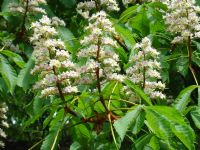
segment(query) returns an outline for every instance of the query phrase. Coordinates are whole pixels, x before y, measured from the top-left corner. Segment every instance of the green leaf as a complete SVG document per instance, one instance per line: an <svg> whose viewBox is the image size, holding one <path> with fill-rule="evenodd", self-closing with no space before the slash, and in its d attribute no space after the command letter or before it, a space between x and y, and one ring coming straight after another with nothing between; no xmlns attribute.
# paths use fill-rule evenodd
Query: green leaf
<svg viewBox="0 0 200 150"><path fill-rule="evenodd" d="M135 43L136 43L132 32L127 28L124 26L120 24L116 24L115 27L116 31L125 42L125 45L130 49L132 49ZM125 53L124 55L126 55Z"/></svg>
<svg viewBox="0 0 200 150"><path fill-rule="evenodd" d="M88 129L84 124L81 124L76 126L76 132L77 130L76 134L78 134L82 137L84 137L90 139L91 137L91 131L89 130Z"/></svg>
<svg viewBox="0 0 200 150"><path fill-rule="evenodd" d="M193 107L190 113L193 121L194 121L195 124L198 129L200 129L200 107Z"/></svg>
<svg viewBox="0 0 200 150"><path fill-rule="evenodd" d="M75 6L76 2L76 0L58 0L67 8L71 8Z"/></svg>
<svg viewBox="0 0 200 150"><path fill-rule="evenodd" d="M114 122L114 125L115 129L119 135L122 141L123 141L124 138L126 133L130 127L136 120L138 116L142 110L143 106L140 105L138 106L133 110L129 112L127 112L125 116L121 118Z"/></svg>
<svg viewBox="0 0 200 150"><path fill-rule="evenodd" d="M9 4L12 3L18 3L18 0L4 0L1 6L1 7L2 12L9 12Z"/></svg>
<svg viewBox="0 0 200 150"><path fill-rule="evenodd" d="M180 140L188 149L189 150L195 150L194 142L195 136L194 132L193 134L194 131L188 126L187 126L180 124L176 125L176 123L172 128L172 130L174 133Z"/></svg>
<svg viewBox="0 0 200 150"><path fill-rule="evenodd" d="M136 150L143 150L146 145L147 144L148 144L153 135L154 134L148 133L150 134L146 134L141 137L135 141L135 144Z"/></svg>
<svg viewBox="0 0 200 150"><path fill-rule="evenodd" d="M198 89L198 106L200 106L200 86Z"/></svg>
<svg viewBox="0 0 200 150"><path fill-rule="evenodd" d="M158 112L151 109L145 109L146 115L147 123L146 123L149 129L155 134L156 134L156 136L164 140L168 143L168 141L171 137L172 139L173 134L170 128L170 124L168 120L162 115L158 113Z"/></svg>
<svg viewBox="0 0 200 150"><path fill-rule="evenodd" d="M178 72L184 76L184 77L188 74L189 62L188 58L183 57L179 57L179 58L176 63L176 67Z"/></svg>
<svg viewBox="0 0 200 150"><path fill-rule="evenodd" d="M7 50L4 50L0 51L0 53L1 53L5 55L11 59L21 68L23 68L25 64L25 63L20 55L17 54L11 51Z"/></svg>
<svg viewBox="0 0 200 150"><path fill-rule="evenodd" d="M149 3L149 7L150 6L155 9L157 9L158 8L164 10L162 11L167 11L167 9L168 9L166 5L161 2L152 2L154 3Z"/></svg>
<svg viewBox="0 0 200 150"><path fill-rule="evenodd" d="M36 122L40 117L44 114L48 107L43 107L40 111L35 114L29 119L24 123L24 128L25 128Z"/></svg>
<svg viewBox="0 0 200 150"><path fill-rule="evenodd" d="M50 126L49 132L47 136L45 138L43 144L42 142L41 150L53 150L57 149L58 145L59 137L61 131L64 125L65 120L63 119L64 117L64 111L62 108L56 115L54 119L51 121Z"/></svg>
<svg viewBox="0 0 200 150"><path fill-rule="evenodd" d="M132 130L132 133L135 134L139 133L139 132L143 126L144 125L145 117L145 113L143 110L138 116L136 119L135 123Z"/></svg>
<svg viewBox="0 0 200 150"><path fill-rule="evenodd" d="M38 94L34 97L33 102L33 110L34 114L35 114L39 113L42 109L42 108L44 101L40 98L40 94Z"/></svg>
<svg viewBox="0 0 200 150"><path fill-rule="evenodd" d="M149 27L150 22L147 16L147 12L145 7L143 6L137 14L137 15L130 20L130 23L132 28L137 30L140 31L143 36L147 36L150 32L150 25Z"/></svg>
<svg viewBox="0 0 200 150"><path fill-rule="evenodd" d="M74 141L70 147L70 150L79 150L81 148L81 144L76 141L75 142Z"/></svg>
<svg viewBox="0 0 200 150"><path fill-rule="evenodd" d="M127 22L130 17L132 17L137 14L137 10L139 6L140 7L139 5L134 5L136 6L132 6L126 9L121 15L119 21L122 22Z"/></svg>
<svg viewBox="0 0 200 150"><path fill-rule="evenodd" d="M8 60L2 55L0 53L0 73L2 76L10 92L13 93L14 91L14 89L16 85L17 80L15 79L17 79L16 75L17 76L16 72L13 67L9 64Z"/></svg>
<svg viewBox="0 0 200 150"><path fill-rule="evenodd" d="M158 138L155 136L153 136L150 141L149 144L149 145L152 149L153 150L159 150L160 149L159 142Z"/></svg>
<svg viewBox="0 0 200 150"><path fill-rule="evenodd" d="M170 146L170 141L171 141L173 136L175 135L188 149L193 150L194 148L195 136L194 132L190 126L185 122L185 118L175 109L171 107L163 106L146 106L145 108L147 123L148 128L154 133L156 134L156 136L162 139Z"/></svg>
<svg viewBox="0 0 200 150"><path fill-rule="evenodd" d="M200 66L200 53L199 53L195 51L196 52L193 52L192 58L192 62L194 62L199 68Z"/></svg>
<svg viewBox="0 0 200 150"><path fill-rule="evenodd" d="M129 87L129 88L144 100L148 105L152 105L152 103L148 96L137 86L131 81L127 79L123 82Z"/></svg>
<svg viewBox="0 0 200 150"><path fill-rule="evenodd" d="M77 39L78 38L75 38L72 32L68 29L64 27L58 27L58 30L57 28L59 35L64 42L67 49L68 50L72 53L75 53L77 50L79 46Z"/></svg>
<svg viewBox="0 0 200 150"><path fill-rule="evenodd" d="M34 78L33 77L30 73L32 68L33 68L34 64L34 61L31 57L24 67L20 72L18 76L18 78L17 85L21 87L26 91L30 86L30 83L31 85L34 81Z"/></svg>
<svg viewBox="0 0 200 150"><path fill-rule="evenodd" d="M175 100L174 104L173 104L176 109L182 113L184 112L187 106L190 101L190 97L192 92L193 91L199 86L193 85L191 86L190 86L182 90L178 96Z"/></svg>

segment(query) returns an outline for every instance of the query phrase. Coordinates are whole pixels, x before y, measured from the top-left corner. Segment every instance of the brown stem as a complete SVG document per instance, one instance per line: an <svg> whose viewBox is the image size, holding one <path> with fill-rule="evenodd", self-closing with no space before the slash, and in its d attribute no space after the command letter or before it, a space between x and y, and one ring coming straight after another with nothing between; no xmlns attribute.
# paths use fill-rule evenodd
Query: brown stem
<svg viewBox="0 0 200 150"><path fill-rule="evenodd" d="M100 11L101 9L99 2L99 0L95 0L95 6L97 11Z"/></svg>
<svg viewBox="0 0 200 150"><path fill-rule="evenodd" d="M146 88L145 87L146 81L146 67L144 67L143 70L143 82L142 89ZM144 62L146 58L144 51L143 50L144 56Z"/></svg>
<svg viewBox="0 0 200 150"><path fill-rule="evenodd" d="M101 92L101 88L100 77L100 68L98 67L97 66L96 70L95 74L96 72L97 86L96 84L99 94L99 96L100 100L106 111L107 113L109 111L106 105ZM98 45L97 43L98 47L96 56L96 60L99 64L100 62L99 58L100 56L100 47L101 43L99 38L98 41Z"/></svg>
<svg viewBox="0 0 200 150"><path fill-rule="evenodd" d="M26 7L25 5L25 10L24 14L21 28L20 33L20 37L22 37L22 39L25 33L25 29L26 31L25 26L26 20L29 7L29 0L26 0L26 5L25 3Z"/></svg>
<svg viewBox="0 0 200 150"><path fill-rule="evenodd" d="M77 116L77 114L69 108L65 102L65 100L64 95L62 91L61 86L58 80L57 79L56 86L58 89L60 97L63 102L65 106L64 107L65 111L65 115L67 113L69 113L74 116ZM55 67L53 67L53 71L55 75L57 75L56 72Z"/></svg>

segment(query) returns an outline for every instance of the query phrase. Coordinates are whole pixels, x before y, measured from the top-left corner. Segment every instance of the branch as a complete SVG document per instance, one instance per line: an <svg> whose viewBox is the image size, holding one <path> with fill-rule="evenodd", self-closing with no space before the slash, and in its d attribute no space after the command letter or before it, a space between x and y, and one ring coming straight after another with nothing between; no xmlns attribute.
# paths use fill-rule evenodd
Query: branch
<svg viewBox="0 0 200 150"><path fill-rule="evenodd" d="M99 94L100 98L99 96L101 102L104 107L107 113L109 111L106 105L102 95L101 92L100 75L99 77L100 71L99 73L100 68L98 67L96 68L96 72L97 86L96 84ZM96 60L99 64L100 62L99 58L100 56L100 47L101 43L99 39L98 42L98 48L96 56Z"/></svg>
<svg viewBox="0 0 200 150"><path fill-rule="evenodd" d="M27 15L27 14L29 7L28 8L29 4L29 0L26 0L26 5L25 3L26 7L25 5L25 10L24 14L21 28L20 32L20 36L22 39L24 35L26 28L25 30L25 26Z"/></svg>

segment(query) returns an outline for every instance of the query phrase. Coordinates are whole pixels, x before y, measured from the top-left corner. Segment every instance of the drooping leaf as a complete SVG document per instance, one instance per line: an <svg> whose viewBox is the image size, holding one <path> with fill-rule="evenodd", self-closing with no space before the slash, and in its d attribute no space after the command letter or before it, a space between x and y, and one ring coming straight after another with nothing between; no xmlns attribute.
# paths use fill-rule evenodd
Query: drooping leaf
<svg viewBox="0 0 200 150"><path fill-rule="evenodd" d="M128 130L128 128L132 127L131 126L136 120L138 116L141 112L143 107L144 106L140 105L138 106L133 110L127 113L126 114L125 116L121 118L114 122L114 125L115 129L119 135L122 141L123 141L125 135Z"/></svg>
<svg viewBox="0 0 200 150"><path fill-rule="evenodd" d="M178 72L184 76L184 77L188 74L189 62L188 58L182 57L178 58L178 59L176 63L176 67Z"/></svg>
<svg viewBox="0 0 200 150"><path fill-rule="evenodd" d="M137 86L131 81L127 79L123 82L129 87L129 88L144 100L148 105L152 105L152 103L148 96Z"/></svg>
<svg viewBox="0 0 200 150"><path fill-rule="evenodd" d="M200 66L200 53L199 53L195 51L196 52L193 52L192 58L192 62L194 62L199 68Z"/></svg>
<svg viewBox="0 0 200 150"><path fill-rule="evenodd" d="M194 142L195 140L195 134L192 132L194 132L191 127L180 124L177 125L176 123L172 128L173 133L176 135L185 146L186 148L187 146L188 150L195 150Z"/></svg>
<svg viewBox="0 0 200 150"><path fill-rule="evenodd" d="M173 104L175 108L179 111L183 113L187 106L190 101L190 97L192 92L193 91L199 86L193 85L191 86L190 86L182 90L178 96L175 100L174 104Z"/></svg>
<svg viewBox="0 0 200 150"><path fill-rule="evenodd" d="M198 89L198 106L200 106L200 86Z"/></svg>
<svg viewBox="0 0 200 150"><path fill-rule="evenodd" d="M150 25L149 27L150 21L147 16L147 12L145 7L143 6L138 12L136 16L131 19L130 22L132 28L139 31L143 36L147 36L150 32Z"/></svg>
<svg viewBox="0 0 200 150"><path fill-rule="evenodd" d="M81 144L76 141L74 142L70 145L70 150L80 150L81 146Z"/></svg>
<svg viewBox="0 0 200 150"><path fill-rule="evenodd" d="M115 28L117 32L118 34L119 32L120 37L124 40L125 44L129 49L133 48L134 44L136 43L132 32L127 28L124 26L120 24L116 24L115 27Z"/></svg>
<svg viewBox="0 0 200 150"><path fill-rule="evenodd" d="M194 149L195 135L193 130L190 126L190 125L185 122L185 118L175 109L171 107L163 106L146 106L145 108L147 123L147 125L152 132L156 134L156 136L162 139L170 146L170 142L173 136L175 135L188 149L192 150Z"/></svg>
<svg viewBox="0 0 200 150"><path fill-rule="evenodd" d="M127 22L128 20L129 19L138 13L137 12L138 7L141 7L138 5L134 5L136 6L132 6L126 9L121 15L119 21L122 22Z"/></svg>
<svg viewBox="0 0 200 150"><path fill-rule="evenodd" d="M135 134L139 133L139 132L143 126L144 125L145 117L145 112L143 111L137 116L139 117L137 117L132 130L132 133Z"/></svg>
<svg viewBox="0 0 200 150"><path fill-rule="evenodd" d="M195 124L198 129L200 129L200 107L198 106L199 107L195 106L197 107L193 107L190 113L193 121L194 121Z"/></svg>
<svg viewBox="0 0 200 150"><path fill-rule="evenodd" d="M64 42L67 49L68 50L72 53L75 53L76 52L79 45L77 39L78 38L75 38L72 32L68 29L64 27L58 27L58 30L57 28L59 35Z"/></svg>
<svg viewBox="0 0 200 150"><path fill-rule="evenodd" d="M24 123L24 128L25 128L33 124L34 123L44 114L48 107L46 106L47 107L43 107L40 111L35 114L29 119Z"/></svg>
<svg viewBox="0 0 200 150"><path fill-rule="evenodd" d="M149 145L152 149L153 150L159 150L160 148L159 141L157 137L155 136L153 136L150 141L149 144Z"/></svg>
<svg viewBox="0 0 200 150"><path fill-rule="evenodd" d="M18 76L17 83L17 85L21 87L25 90L26 90L30 87L30 83L31 85L34 81L34 80L33 76L30 74L32 67L33 69L34 64L34 60L30 58L29 60L24 67L20 72Z"/></svg>
<svg viewBox="0 0 200 150"><path fill-rule="evenodd" d="M16 76L17 76L16 72L13 67L9 64L8 60L2 55L0 53L0 73L2 76L10 92L13 93L14 91L14 89L16 85L17 80L15 79L17 79Z"/></svg>
<svg viewBox="0 0 200 150"><path fill-rule="evenodd" d="M41 149L42 150L54 150L58 148L58 143L60 134L63 127L65 121L64 118L64 110L62 109L59 111L58 111L54 119L51 121L50 126L49 132L47 136L45 138L42 144Z"/></svg>
<svg viewBox="0 0 200 150"><path fill-rule="evenodd" d="M0 51L0 53L1 53L5 55L11 59L21 68L23 68L25 64L25 63L21 56L11 51L7 50L4 50Z"/></svg>
<svg viewBox="0 0 200 150"><path fill-rule="evenodd" d="M145 146L145 145L149 143L151 138L152 138L153 134L149 133L151 134L146 134L141 137L135 141L135 146L136 150L143 150Z"/></svg>

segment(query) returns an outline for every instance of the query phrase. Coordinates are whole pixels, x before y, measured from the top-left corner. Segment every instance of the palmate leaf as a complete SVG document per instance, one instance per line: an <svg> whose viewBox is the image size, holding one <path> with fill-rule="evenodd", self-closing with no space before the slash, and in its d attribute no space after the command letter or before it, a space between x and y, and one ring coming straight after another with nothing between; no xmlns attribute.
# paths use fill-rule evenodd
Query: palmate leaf
<svg viewBox="0 0 200 150"><path fill-rule="evenodd" d="M58 111L54 119L51 121L50 126L49 132L47 136L45 138L42 144L41 149L42 150L53 150L57 149L58 145L58 144L60 133L64 125L64 110L62 109L59 111Z"/></svg>
<svg viewBox="0 0 200 150"><path fill-rule="evenodd" d="M158 137L165 141L168 145L169 146L171 145L169 144L172 138L172 137L176 136L189 150L194 150L195 135L193 130L192 129L185 121L181 114L175 109L171 107L163 106L146 106L145 108L147 123L148 128Z"/></svg>
<svg viewBox="0 0 200 150"><path fill-rule="evenodd" d="M182 113L183 113L187 106L190 101L190 97L192 92L193 91L197 88L199 87L195 85L191 85L193 86L190 86L182 90L176 99L173 105L174 105L175 108Z"/></svg>
<svg viewBox="0 0 200 150"><path fill-rule="evenodd" d="M114 122L114 125L115 129L119 135L122 141L123 141L125 135L128 130L129 127L130 129L130 127L136 120L138 116L141 112L143 107L144 106L140 105L138 106L133 110L127 113L126 114L125 116L121 118Z"/></svg>
<svg viewBox="0 0 200 150"><path fill-rule="evenodd" d="M0 54L0 73L2 76L10 92L13 93L14 91L14 89L16 85L17 80L17 76L16 72L12 66L10 65L8 61L4 56Z"/></svg>

